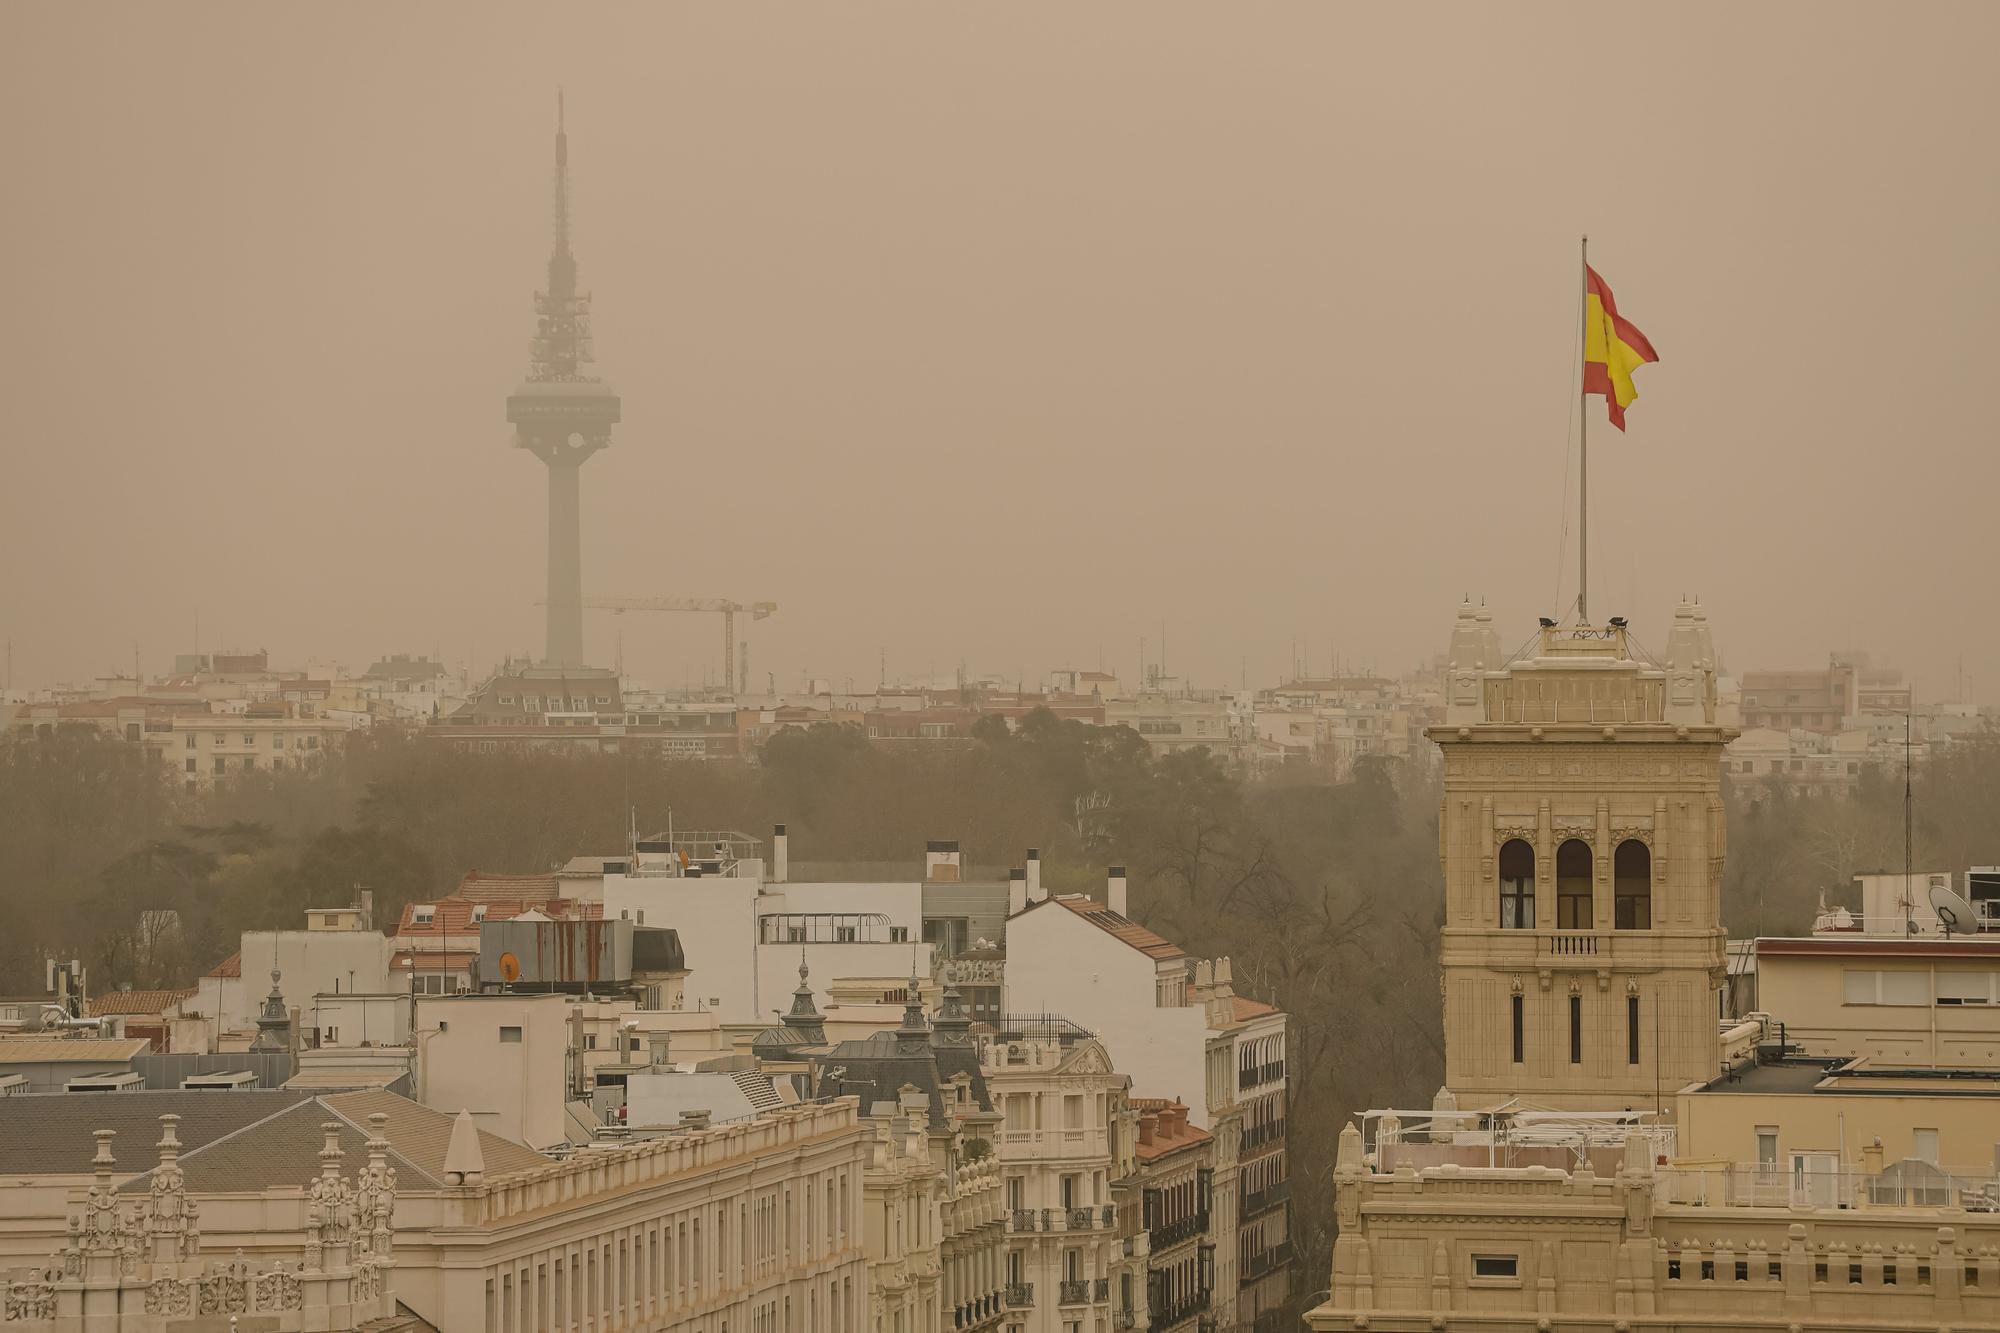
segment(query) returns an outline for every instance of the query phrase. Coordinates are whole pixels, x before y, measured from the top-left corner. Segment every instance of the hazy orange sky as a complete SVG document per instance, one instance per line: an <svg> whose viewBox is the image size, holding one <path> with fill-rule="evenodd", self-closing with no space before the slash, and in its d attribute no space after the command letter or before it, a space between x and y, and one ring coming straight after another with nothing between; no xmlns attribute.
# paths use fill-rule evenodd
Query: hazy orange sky
<svg viewBox="0 0 2000 1333"><path fill-rule="evenodd" d="M2000 208L2000 5L1108 5L15 5L0 43L9 433L0 499L0 624L24 687L170 656L202 646L267 646L282 663L431 651L477 663L541 646L544 475L505 425L547 253L555 87L567 87L581 277L595 293L598 366L624 397L624 425L584 473L586 592L777 599L781 614L748 630L755 675L875 678L956 667L1033 676L1063 662L1135 672L1141 635L1199 683L1269 682L1304 648L1398 670L1443 647L1459 596L1485 593L1511 643L1556 606L1575 340L1577 236L1664 359L1641 372L1628 435L1592 427L1594 610L1626 614L1655 647L1679 591L1702 594L1731 668L1811 664L1855 644L1912 667L1923 694L2000 696L2000 618L1993 615ZM712 617L625 617L627 670L661 684L718 669ZM594 658L612 657L611 621L588 621Z"/></svg>

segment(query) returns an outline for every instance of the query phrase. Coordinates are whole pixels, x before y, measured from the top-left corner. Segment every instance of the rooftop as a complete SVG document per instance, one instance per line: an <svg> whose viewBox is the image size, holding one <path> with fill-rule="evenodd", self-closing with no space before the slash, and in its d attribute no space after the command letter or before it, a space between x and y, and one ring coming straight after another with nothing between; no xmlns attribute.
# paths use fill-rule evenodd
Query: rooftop
<svg viewBox="0 0 2000 1333"><path fill-rule="evenodd" d="M1041 903L1029 904L1027 912L1051 904L1058 905L1116 939L1157 960L1186 958L1186 951L1156 933L1084 895L1056 895Z"/></svg>
<svg viewBox="0 0 2000 1333"><path fill-rule="evenodd" d="M17 1036L0 1041L0 1065L84 1062L104 1062L127 1061L151 1049L152 1043L144 1038L82 1038L62 1036L35 1037Z"/></svg>
<svg viewBox="0 0 2000 1333"><path fill-rule="evenodd" d="M112 1015L157 1015L177 1002L191 997L196 993L191 989L175 990L117 991L90 997L88 1003L88 1014L93 1017Z"/></svg>

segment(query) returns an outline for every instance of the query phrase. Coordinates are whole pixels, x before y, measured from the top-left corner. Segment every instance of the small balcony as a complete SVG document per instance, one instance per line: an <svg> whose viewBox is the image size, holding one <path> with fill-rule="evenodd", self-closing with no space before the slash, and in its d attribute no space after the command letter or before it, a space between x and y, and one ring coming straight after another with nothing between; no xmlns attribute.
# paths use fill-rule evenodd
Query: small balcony
<svg viewBox="0 0 2000 1333"><path fill-rule="evenodd" d="M1153 1229L1150 1233L1150 1248L1154 1254L1206 1234L1210 1218L1208 1212L1202 1211Z"/></svg>
<svg viewBox="0 0 2000 1333"><path fill-rule="evenodd" d="M1283 1081L1286 1071L1284 1061L1275 1061L1239 1069L1239 1091Z"/></svg>
<svg viewBox="0 0 2000 1333"><path fill-rule="evenodd" d="M1034 1283L1009 1283L1004 1288L1002 1294L1002 1306L1007 1309L1028 1309L1034 1306Z"/></svg>
<svg viewBox="0 0 2000 1333"><path fill-rule="evenodd" d="M1059 1283L1058 1303L1062 1305L1086 1304L1089 1300L1090 1282L1086 1279L1066 1280Z"/></svg>
<svg viewBox="0 0 2000 1333"><path fill-rule="evenodd" d="M1176 1301L1153 1305L1151 1313L1152 1317L1148 1326L1151 1333L1162 1333L1206 1312L1210 1306L1211 1292L1205 1288L1189 1294Z"/></svg>
<svg viewBox="0 0 2000 1333"><path fill-rule="evenodd" d="M1040 1211L1033 1209L1016 1208L1009 1210L1007 1217L1008 1231L1017 1233L1032 1232L1041 1229L1039 1225Z"/></svg>
<svg viewBox="0 0 2000 1333"><path fill-rule="evenodd" d="M1261 1279L1289 1262L1291 1249L1289 1240L1283 1240L1267 1249L1252 1255L1243 1263L1239 1276L1240 1285L1247 1285Z"/></svg>
<svg viewBox="0 0 2000 1333"><path fill-rule="evenodd" d="M1259 1190L1244 1193L1241 1197L1239 1215L1239 1221L1247 1221L1256 1216L1281 1206L1290 1196L1290 1181L1286 1179L1273 1182Z"/></svg>

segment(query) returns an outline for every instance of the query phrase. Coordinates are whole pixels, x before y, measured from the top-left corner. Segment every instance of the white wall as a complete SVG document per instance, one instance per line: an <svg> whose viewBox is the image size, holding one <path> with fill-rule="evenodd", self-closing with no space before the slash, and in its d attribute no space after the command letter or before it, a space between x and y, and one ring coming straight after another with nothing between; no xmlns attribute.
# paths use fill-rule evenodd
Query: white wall
<svg viewBox="0 0 2000 1333"><path fill-rule="evenodd" d="M389 938L376 931L322 931L290 930L246 932L241 936L241 986L232 993L223 987L220 998L227 1007L220 1013L223 1029L255 1027L256 1016L271 988L270 972L275 968L282 973L279 986L288 1008L305 1006L315 994L336 992L381 993L405 987L391 985L389 964L394 949Z"/></svg>
<svg viewBox="0 0 2000 1333"><path fill-rule="evenodd" d="M757 989L753 975L759 883L755 878L638 876L605 875L604 880L605 916L614 920L628 913L635 922L643 910L647 926L663 926L677 931L689 971L684 987L685 1007L717 1007L727 1021L753 1021L757 1011Z"/></svg>
<svg viewBox="0 0 2000 1333"><path fill-rule="evenodd" d="M417 1009L419 1059L418 1100L448 1115L469 1109L481 1129L542 1149L567 1138L564 1109L568 1088L567 1072L569 999L561 995L420 997ZM501 1042L502 1027L522 1028L520 1042Z"/></svg>
<svg viewBox="0 0 2000 1333"><path fill-rule="evenodd" d="M408 1040L410 1000L406 993L374 994L318 994L301 1005L301 1022L306 1029L319 1029L322 1044L346 1047L397 1045ZM326 1035L330 1028L336 1034L330 1041Z"/></svg>
<svg viewBox="0 0 2000 1333"><path fill-rule="evenodd" d="M782 943L759 945L757 966L760 1021L773 1022L773 1014L788 1011L798 983L797 969L803 948L816 1007L824 1014L830 1002L830 988L835 980L855 978L908 978L914 968L922 981L930 979L932 946L921 943Z"/></svg>
<svg viewBox="0 0 2000 1333"><path fill-rule="evenodd" d="M760 893L761 880L756 875L693 878L607 875L602 878L606 918L645 913L645 924L677 930L689 971L683 990L685 1008L716 1008L724 1022L769 1024L775 1011L788 1010L797 979L800 944L758 945L758 918L789 913L880 913L907 932L908 943L809 943L804 946L817 1001L824 1008L829 983L837 977L908 977L913 965L928 976L931 949L922 943L922 887L920 883L786 883ZM886 942L888 925L875 928Z"/></svg>
<svg viewBox="0 0 2000 1333"><path fill-rule="evenodd" d="M1026 911L1009 919L1004 1008L1008 1014L1054 1013L1096 1033L1117 1071L1132 1077L1131 1096L1178 1098L1189 1106L1189 1122L1206 1129L1209 1125L1205 1072L1206 1015L1203 1007L1156 1008L1156 960L1117 940L1062 907L1051 904Z"/></svg>

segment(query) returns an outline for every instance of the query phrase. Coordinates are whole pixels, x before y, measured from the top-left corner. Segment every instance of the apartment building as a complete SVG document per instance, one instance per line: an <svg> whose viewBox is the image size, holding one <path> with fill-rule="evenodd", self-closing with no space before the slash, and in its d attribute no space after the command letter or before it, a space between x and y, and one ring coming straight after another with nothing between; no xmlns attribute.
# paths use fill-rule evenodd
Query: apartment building
<svg viewBox="0 0 2000 1333"><path fill-rule="evenodd" d="M1137 1117L1136 1145L1137 1183L1142 1192L1142 1221L1147 1243L1145 1301L1153 1333L1195 1333L1212 1308L1215 1282L1215 1248L1210 1239L1213 1206L1214 1142L1212 1135L1188 1122L1188 1106L1176 1100L1136 1097L1130 1104Z"/></svg>
<svg viewBox="0 0 2000 1333"><path fill-rule="evenodd" d="M1189 1122L1213 1136L1211 1239L1216 1249L1210 1312L1218 1327L1270 1325L1288 1301L1292 1278L1284 1110L1288 1102L1285 1014L1268 1005L1236 994L1229 959L1199 960L1127 916L1128 886L1122 866L1108 873L1102 902L1080 895L1049 895L1035 879L1020 880L1022 902L1008 924L1006 1001L1011 1012L1058 1012L1093 1032L1121 1073L1129 1074L1133 1096L1185 1099ZM1243 1172L1246 1162L1253 1168L1246 1187Z"/></svg>
<svg viewBox="0 0 2000 1333"><path fill-rule="evenodd" d="M1127 1256L1113 1185L1136 1173L1135 1136L1126 1103L1129 1078L1115 1069L1104 1046L1065 1018L1004 1018L982 1053L982 1071L1001 1119L996 1147L1005 1194L1007 1236L1001 1328L1010 1333L1093 1333L1111 1328L1120 1312L1134 1311L1145 1281L1144 1255Z"/></svg>

